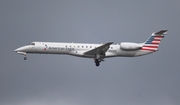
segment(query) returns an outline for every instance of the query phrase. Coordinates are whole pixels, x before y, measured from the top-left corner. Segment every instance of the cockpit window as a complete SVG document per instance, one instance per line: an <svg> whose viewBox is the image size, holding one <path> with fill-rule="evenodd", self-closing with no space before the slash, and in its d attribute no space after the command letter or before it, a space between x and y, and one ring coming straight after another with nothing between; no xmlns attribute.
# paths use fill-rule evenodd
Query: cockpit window
<svg viewBox="0 0 180 105"><path fill-rule="evenodd" d="M35 45L35 43L31 43L30 45Z"/></svg>

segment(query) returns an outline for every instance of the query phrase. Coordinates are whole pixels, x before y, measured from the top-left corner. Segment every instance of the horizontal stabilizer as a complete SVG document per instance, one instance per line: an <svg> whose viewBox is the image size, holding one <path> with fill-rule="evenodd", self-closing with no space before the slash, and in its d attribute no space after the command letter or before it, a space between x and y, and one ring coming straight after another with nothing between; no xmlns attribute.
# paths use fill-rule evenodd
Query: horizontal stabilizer
<svg viewBox="0 0 180 105"><path fill-rule="evenodd" d="M166 34L167 30L162 30L158 32L153 33L156 35L162 35Z"/></svg>

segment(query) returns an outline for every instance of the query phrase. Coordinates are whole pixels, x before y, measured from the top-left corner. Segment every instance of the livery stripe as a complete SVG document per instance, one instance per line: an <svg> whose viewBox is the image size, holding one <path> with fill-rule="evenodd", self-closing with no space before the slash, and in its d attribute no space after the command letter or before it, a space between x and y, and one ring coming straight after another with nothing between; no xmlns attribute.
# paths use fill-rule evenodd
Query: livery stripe
<svg viewBox="0 0 180 105"><path fill-rule="evenodd" d="M154 38L154 40L162 40L162 38Z"/></svg>
<svg viewBox="0 0 180 105"><path fill-rule="evenodd" d="M155 51L153 52L157 51L157 48L150 48L142 47L141 51L142 50L153 51Z"/></svg>
<svg viewBox="0 0 180 105"><path fill-rule="evenodd" d="M160 41L162 40L156 39L152 40L155 41Z"/></svg>
<svg viewBox="0 0 180 105"><path fill-rule="evenodd" d="M156 45L160 44L160 41L156 41L148 42L148 41L144 44L158 44Z"/></svg>
<svg viewBox="0 0 180 105"><path fill-rule="evenodd" d="M142 47L149 48L158 48L158 46L144 46Z"/></svg>
<svg viewBox="0 0 180 105"><path fill-rule="evenodd" d="M163 38L165 36L155 36L155 38Z"/></svg>
<svg viewBox="0 0 180 105"><path fill-rule="evenodd" d="M148 44L144 44L144 46L158 46L160 45Z"/></svg>
<svg viewBox="0 0 180 105"><path fill-rule="evenodd" d="M160 41L153 41L150 43L155 44L160 44Z"/></svg>
<svg viewBox="0 0 180 105"><path fill-rule="evenodd" d="M147 49L144 48L140 50L147 51L155 52L157 50Z"/></svg>
<svg viewBox="0 0 180 105"><path fill-rule="evenodd" d="M157 50L157 48L153 48L147 47L142 47L142 49L146 49Z"/></svg>

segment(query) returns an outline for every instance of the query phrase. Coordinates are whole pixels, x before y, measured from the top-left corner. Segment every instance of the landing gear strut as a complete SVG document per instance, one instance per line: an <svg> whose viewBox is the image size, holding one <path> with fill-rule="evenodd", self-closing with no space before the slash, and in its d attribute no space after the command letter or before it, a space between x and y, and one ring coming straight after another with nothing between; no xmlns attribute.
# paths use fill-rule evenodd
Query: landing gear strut
<svg viewBox="0 0 180 105"><path fill-rule="evenodd" d="M97 67L99 66L101 61L100 58L101 57L100 54L96 54L95 57L95 63Z"/></svg>

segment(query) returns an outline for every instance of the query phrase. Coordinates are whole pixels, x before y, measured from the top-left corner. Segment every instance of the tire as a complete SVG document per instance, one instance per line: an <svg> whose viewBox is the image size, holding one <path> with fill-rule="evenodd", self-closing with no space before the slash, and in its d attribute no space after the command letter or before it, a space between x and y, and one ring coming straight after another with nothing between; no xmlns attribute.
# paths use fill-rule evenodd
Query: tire
<svg viewBox="0 0 180 105"><path fill-rule="evenodd" d="M24 60L27 60L27 57L24 57Z"/></svg>
<svg viewBox="0 0 180 105"><path fill-rule="evenodd" d="M99 66L101 64L98 62L96 62L96 66Z"/></svg>

